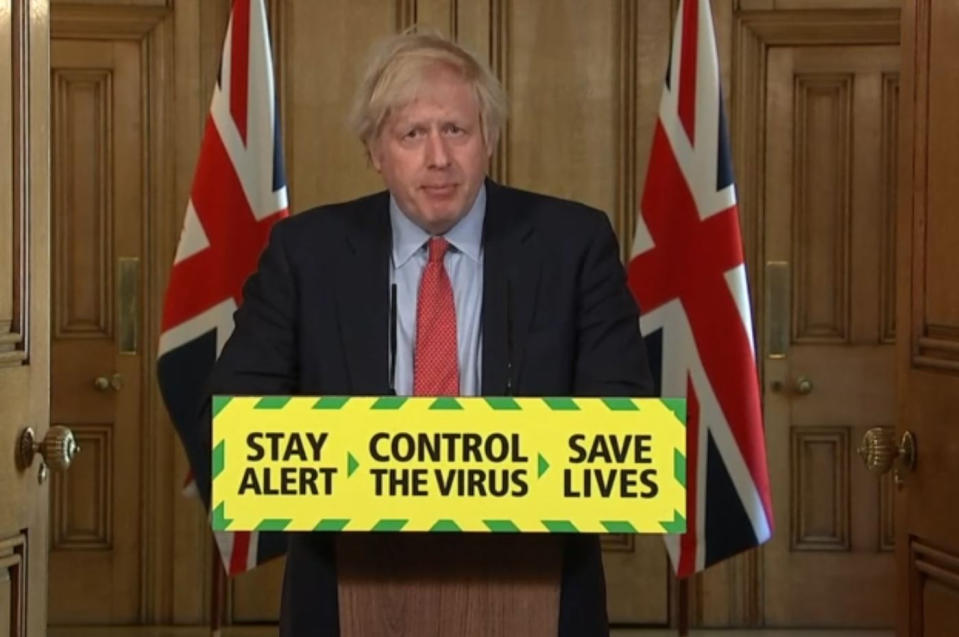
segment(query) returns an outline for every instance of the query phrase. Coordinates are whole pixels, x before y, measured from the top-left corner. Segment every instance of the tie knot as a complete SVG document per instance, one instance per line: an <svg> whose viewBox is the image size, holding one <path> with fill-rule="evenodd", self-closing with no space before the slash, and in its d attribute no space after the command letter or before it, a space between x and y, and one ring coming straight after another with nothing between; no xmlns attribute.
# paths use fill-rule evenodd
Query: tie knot
<svg viewBox="0 0 959 637"><path fill-rule="evenodd" d="M447 251L450 246L449 242L444 237L432 237L429 241L429 262L442 262Z"/></svg>

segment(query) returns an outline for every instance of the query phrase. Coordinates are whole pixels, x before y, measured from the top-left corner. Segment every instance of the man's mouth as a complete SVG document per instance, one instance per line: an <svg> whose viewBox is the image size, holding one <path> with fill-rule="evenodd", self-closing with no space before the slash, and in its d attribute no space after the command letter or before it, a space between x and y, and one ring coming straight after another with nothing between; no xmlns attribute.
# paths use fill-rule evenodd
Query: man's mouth
<svg viewBox="0 0 959 637"><path fill-rule="evenodd" d="M448 184L433 184L423 185L421 188L426 195L430 197L448 197L454 194L458 184L450 183Z"/></svg>

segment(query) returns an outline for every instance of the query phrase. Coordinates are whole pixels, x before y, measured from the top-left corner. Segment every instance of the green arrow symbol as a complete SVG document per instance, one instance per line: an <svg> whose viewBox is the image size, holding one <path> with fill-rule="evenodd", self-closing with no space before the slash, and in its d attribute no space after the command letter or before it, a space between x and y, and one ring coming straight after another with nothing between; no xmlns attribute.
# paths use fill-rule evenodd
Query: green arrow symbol
<svg viewBox="0 0 959 637"><path fill-rule="evenodd" d="M229 519L225 517L225 502L220 502L212 513L212 529L219 531L225 531L233 521L233 519Z"/></svg>
<svg viewBox="0 0 959 637"><path fill-rule="evenodd" d="M542 477L543 474L551 467L543 455L538 453L538 477Z"/></svg>
<svg viewBox="0 0 959 637"><path fill-rule="evenodd" d="M354 472L355 472L359 465L357 461L353 455L349 451L347 457L347 467L348 477L351 477Z"/></svg>

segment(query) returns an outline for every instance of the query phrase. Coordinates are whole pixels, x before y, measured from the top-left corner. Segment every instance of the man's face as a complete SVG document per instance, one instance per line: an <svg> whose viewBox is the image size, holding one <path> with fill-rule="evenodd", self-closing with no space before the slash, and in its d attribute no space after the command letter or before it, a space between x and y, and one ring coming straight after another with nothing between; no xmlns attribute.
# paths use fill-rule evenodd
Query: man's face
<svg viewBox="0 0 959 637"><path fill-rule="evenodd" d="M468 212L486 175L490 153L486 146L480 124L480 115L475 93L468 84L448 69L436 68L424 77L415 99L392 113L384 123L380 135L369 145L372 163L397 201L401 209L412 221L431 234L443 234Z"/></svg>

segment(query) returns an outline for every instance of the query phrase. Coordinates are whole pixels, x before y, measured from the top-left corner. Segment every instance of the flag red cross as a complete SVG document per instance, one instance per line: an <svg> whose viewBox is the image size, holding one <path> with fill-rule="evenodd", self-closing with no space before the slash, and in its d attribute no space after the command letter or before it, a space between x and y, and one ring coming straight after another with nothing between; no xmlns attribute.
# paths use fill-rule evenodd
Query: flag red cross
<svg viewBox="0 0 959 637"><path fill-rule="evenodd" d="M636 256L630 264L630 276L635 282L643 312L647 314L670 299L678 298L684 308L701 361L720 406L760 494L768 493L768 477L764 472L762 438L752 435L750 423L760 415L758 392L751 387L756 381L752 347L733 297L724 277L725 272L743 263L742 251L738 233L738 209L734 205L705 219L700 218L695 201L672 151L662 125L657 125L642 204L643 217L655 246ZM689 467L694 470L693 458L689 458Z"/></svg>
<svg viewBox="0 0 959 637"><path fill-rule="evenodd" d="M176 303L165 303L162 323L164 330L191 318L228 298L233 298L238 306L241 302L242 285L255 267L272 225L286 210L281 210L260 220L256 219L248 202L237 174L212 120L208 118L200 155L205 160L198 162L191 199L210 246L183 260L172 269L169 289L191 290L191 294L179 297ZM231 214L222 214L222 210L230 210Z"/></svg>

